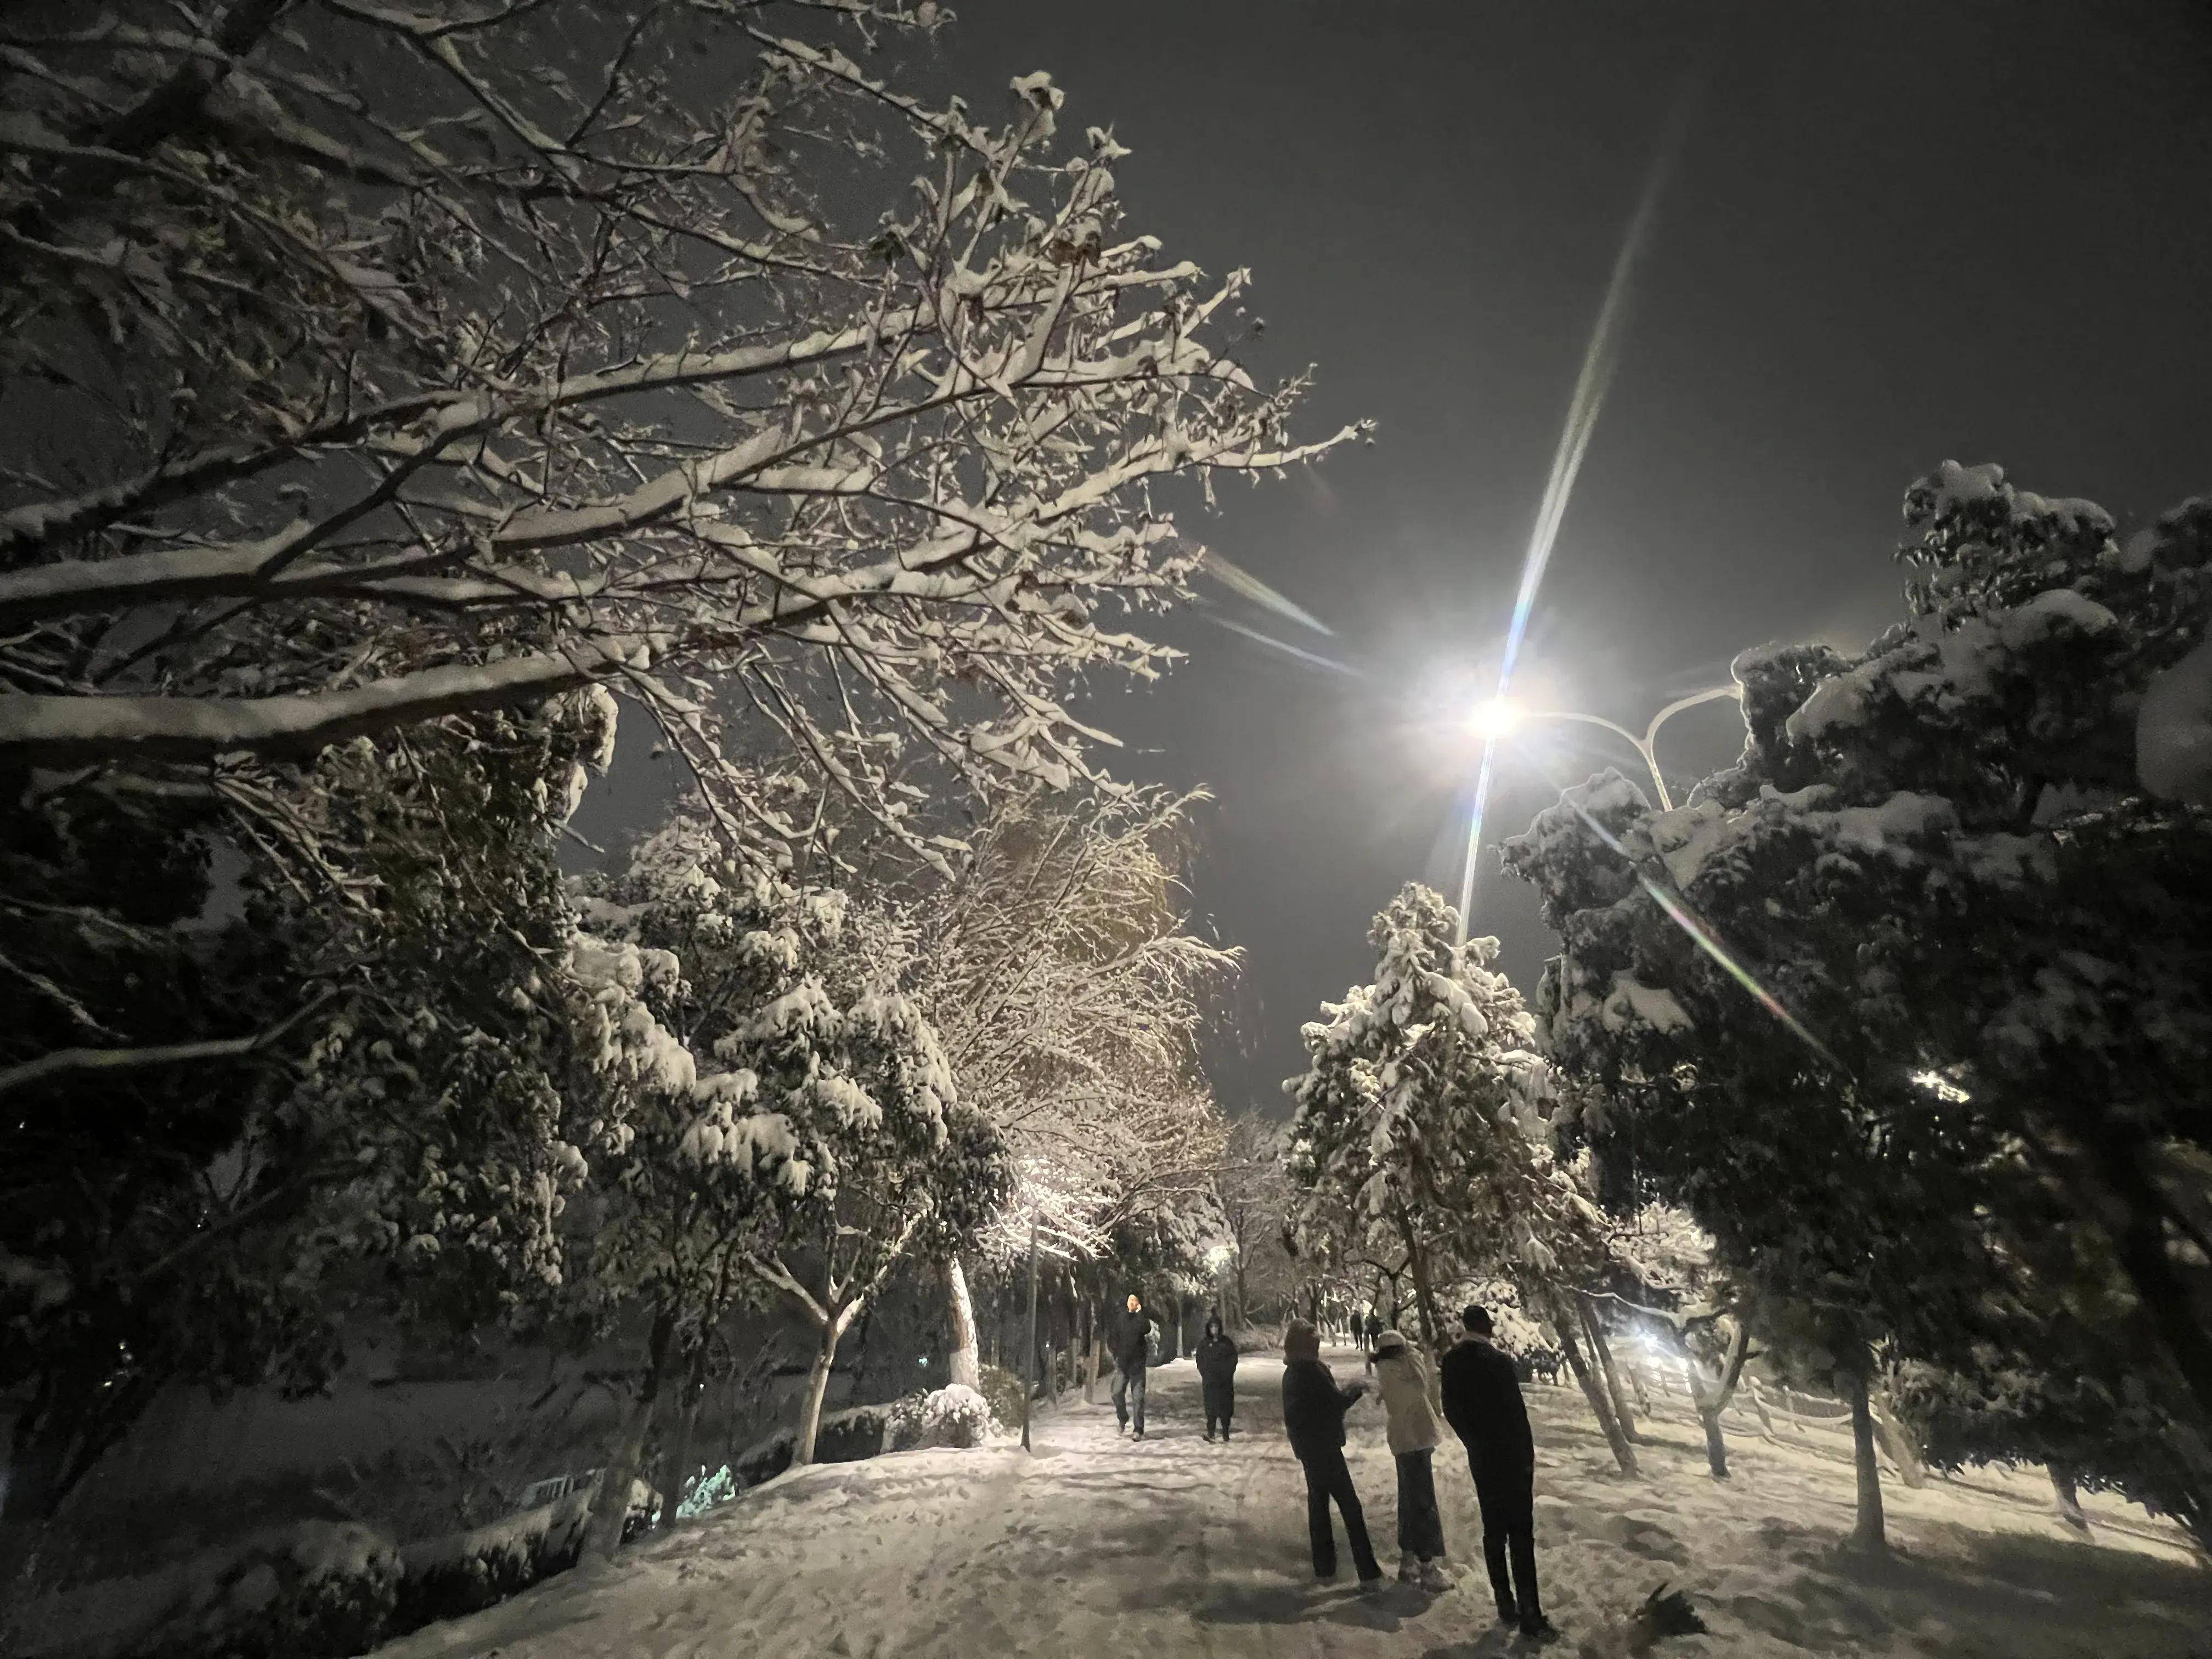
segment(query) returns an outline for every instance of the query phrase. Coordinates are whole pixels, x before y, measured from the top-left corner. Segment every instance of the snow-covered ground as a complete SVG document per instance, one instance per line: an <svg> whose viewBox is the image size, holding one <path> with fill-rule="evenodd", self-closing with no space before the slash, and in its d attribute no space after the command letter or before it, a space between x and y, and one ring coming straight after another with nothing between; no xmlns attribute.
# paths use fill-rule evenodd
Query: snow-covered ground
<svg viewBox="0 0 2212 1659"><path fill-rule="evenodd" d="M1279 1432L1278 1362L1254 1355L1240 1369L1238 1437L1227 1445L1205 1443L1188 1361L1154 1372L1149 1435L1140 1445L1118 1438L1110 1407L1069 1402L1039 1422L1035 1450L925 1451L800 1471L592 1571L566 1574L483 1614L421 1631L380 1651L388 1659L704 1659L759 1654L869 1659L1150 1653L1284 1659L1350 1654L1468 1659L1519 1649L1492 1621L1471 1485L1453 1441L1439 1450L1437 1486L1461 1585L1439 1596L1394 1583L1371 1600L1310 1582L1300 1476ZM1851 1477L1844 1437L1824 1428L1731 1437L1732 1481L1715 1483L1680 1396L1650 1426L1640 1480L1619 1476L1577 1393L1540 1386L1528 1390L1539 1437L1538 1545L1547 1608L1567 1638L1553 1652L1609 1650L1607 1632L1662 1579L1690 1590L1712 1634L1666 1643L1662 1655L1767 1656L1794 1651L2007 1659L2143 1659L2199 1652L2212 1628L2212 1581L2172 1532L2128 1506L2091 1500L2095 1538L2081 1542L2059 1525L2039 1475L1989 1473L1912 1492L1887 1482L1893 1555L1872 1562L1840 1547L1851 1520ZM1379 1554L1395 1565L1395 1490L1377 1406L1364 1401L1351 1415L1352 1459ZM1357 1355L1330 1356L1341 1377L1358 1371Z"/></svg>

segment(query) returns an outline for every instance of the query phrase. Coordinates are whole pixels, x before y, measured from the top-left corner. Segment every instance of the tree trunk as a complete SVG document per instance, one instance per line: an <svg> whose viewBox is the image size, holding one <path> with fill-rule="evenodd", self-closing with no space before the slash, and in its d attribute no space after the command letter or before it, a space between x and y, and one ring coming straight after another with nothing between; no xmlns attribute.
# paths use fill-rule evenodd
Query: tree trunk
<svg viewBox="0 0 2212 1659"><path fill-rule="evenodd" d="M1889 1408L1887 1401L1877 1392L1869 1395L1869 1407L1882 1448L1887 1451L1904 1484L1911 1490L1924 1487L1927 1479L1924 1463L1910 1434Z"/></svg>
<svg viewBox="0 0 2212 1659"><path fill-rule="evenodd" d="M940 1276L945 1289L952 1321L952 1341L949 1361L948 1382L979 1390L981 1385L980 1342L970 1293L963 1269L957 1255L948 1255L940 1265Z"/></svg>
<svg viewBox="0 0 2212 1659"><path fill-rule="evenodd" d="M860 1304L854 1303L835 1312L821 1327L817 1353L810 1371L791 1462L794 1468L812 1463L826 1393L839 1340Z"/></svg>
<svg viewBox="0 0 2212 1659"><path fill-rule="evenodd" d="M2075 1474L2070 1467L2053 1462L2047 1470L2057 1502L2058 1517L2063 1522L2087 1537L2090 1532L2089 1522L2080 1504Z"/></svg>
<svg viewBox="0 0 2212 1659"><path fill-rule="evenodd" d="M1555 1335L1564 1356L1592 1410L1623 1474L1636 1477L1639 1472L1635 1453L1613 1415L1601 1385L1587 1364L1574 1337L1572 1314L1560 1306L1557 1296L1550 1297L1552 1321Z"/></svg>
<svg viewBox="0 0 2212 1659"><path fill-rule="evenodd" d="M656 1315L649 1339L647 1371L610 1456L601 1473L586 1529L586 1553L610 1559L622 1545L631 1490L641 1463L645 1442L663 1381L674 1328L673 1317L665 1310Z"/></svg>
<svg viewBox="0 0 2212 1659"><path fill-rule="evenodd" d="M1633 1414L1631 1411L1602 1327L1587 1297L1577 1297L1583 1327L1599 1364L1616 1418L1625 1438L1632 1444L1643 1443Z"/></svg>
<svg viewBox="0 0 2212 1659"><path fill-rule="evenodd" d="M685 1370L681 1381L682 1395L671 1414L658 1485L662 1496L661 1525L672 1525L685 1495L685 1484L692 1476L691 1455L702 1389L703 1351Z"/></svg>
<svg viewBox="0 0 2212 1659"><path fill-rule="evenodd" d="M1860 1547L1876 1551L1886 1551L1886 1531L1873 1415L1870 1408L1867 1377L1855 1371L1846 1377L1852 1425L1857 1510L1852 1541Z"/></svg>
<svg viewBox="0 0 2212 1659"><path fill-rule="evenodd" d="M1442 1353L1443 1347L1443 1328L1438 1315L1429 1279L1427 1261L1418 1243L1408 1216L1401 1205L1397 1207L1396 1222L1407 1254L1407 1266L1413 1280L1417 1311L1422 1322L1425 1345L1431 1356Z"/></svg>

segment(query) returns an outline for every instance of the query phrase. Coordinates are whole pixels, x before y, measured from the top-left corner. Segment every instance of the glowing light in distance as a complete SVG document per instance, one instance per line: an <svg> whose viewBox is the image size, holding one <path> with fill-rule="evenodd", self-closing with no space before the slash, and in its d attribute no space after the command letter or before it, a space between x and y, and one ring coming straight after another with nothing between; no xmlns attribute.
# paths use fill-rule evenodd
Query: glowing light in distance
<svg viewBox="0 0 2212 1659"><path fill-rule="evenodd" d="M1494 742L1510 736L1521 720L1521 711L1511 699L1501 695L1492 698L1477 706L1468 717L1469 730L1487 742Z"/></svg>

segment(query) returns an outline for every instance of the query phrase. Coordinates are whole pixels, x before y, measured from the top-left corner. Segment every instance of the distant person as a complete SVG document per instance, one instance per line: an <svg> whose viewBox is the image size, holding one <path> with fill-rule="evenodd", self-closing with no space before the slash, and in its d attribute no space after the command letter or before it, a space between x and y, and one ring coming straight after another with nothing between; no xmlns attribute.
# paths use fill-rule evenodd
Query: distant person
<svg viewBox="0 0 2212 1659"><path fill-rule="evenodd" d="M1338 1563L1330 1513L1332 1500L1341 1513L1362 1591L1380 1584L1382 1575L1372 1550L1361 1506L1343 1453L1345 1413L1365 1393L1364 1382L1343 1389L1319 1357L1319 1336L1316 1326L1303 1319L1291 1321L1284 1337L1283 1419L1288 1439L1305 1475L1312 1565L1316 1577L1322 1583L1334 1581Z"/></svg>
<svg viewBox="0 0 2212 1659"><path fill-rule="evenodd" d="M1387 1414L1387 1441L1396 1464L1398 1492L1397 1528L1401 1558L1398 1578L1437 1593L1452 1588L1444 1569L1445 1548L1433 1477L1432 1454L1441 1439L1441 1430L1431 1404L1429 1368L1399 1331L1386 1328L1376 1339L1374 1360L1379 1375L1379 1393Z"/></svg>
<svg viewBox="0 0 2212 1659"><path fill-rule="evenodd" d="M1492 1345L1493 1320L1486 1308L1471 1304L1463 1312L1464 1335L1443 1358L1440 1366L1442 1406L1447 1420L1466 1446L1484 1528L1484 1554L1500 1621L1516 1624L1524 1637L1552 1635L1553 1628L1540 1609L1533 1541L1534 1438L1512 1359Z"/></svg>
<svg viewBox="0 0 2212 1659"><path fill-rule="evenodd" d="M1125 1309L1109 1318L1107 1340L1109 1352L1117 1368L1110 1389L1120 1431L1130 1431L1133 1422L1133 1440L1144 1439L1147 1364L1152 1352L1152 1319L1145 1310L1139 1295L1133 1290L1127 1297Z"/></svg>
<svg viewBox="0 0 2212 1659"><path fill-rule="evenodd" d="M1375 1368L1375 1347L1386 1326L1376 1308L1370 1304L1364 1319L1357 1328L1364 1352L1365 1368L1370 1375Z"/></svg>
<svg viewBox="0 0 2212 1659"><path fill-rule="evenodd" d="M1229 1439L1234 1407L1234 1376L1239 1357L1235 1342L1226 1336L1221 1318L1216 1315L1207 1317L1203 1335L1195 1353L1195 1364L1201 1382L1206 1423L1205 1437L1209 1443L1216 1438L1217 1424L1220 1440Z"/></svg>

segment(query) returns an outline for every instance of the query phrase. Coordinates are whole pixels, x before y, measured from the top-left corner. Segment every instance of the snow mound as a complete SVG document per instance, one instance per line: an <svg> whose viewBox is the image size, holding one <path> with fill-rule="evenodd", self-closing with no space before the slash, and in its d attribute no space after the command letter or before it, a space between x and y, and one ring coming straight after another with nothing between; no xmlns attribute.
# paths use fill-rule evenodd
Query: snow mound
<svg viewBox="0 0 2212 1659"><path fill-rule="evenodd" d="M986 1399L977 1389L956 1383L894 1403L886 1414L885 1450L894 1452L936 1448L973 1449L986 1444L1001 1431Z"/></svg>

